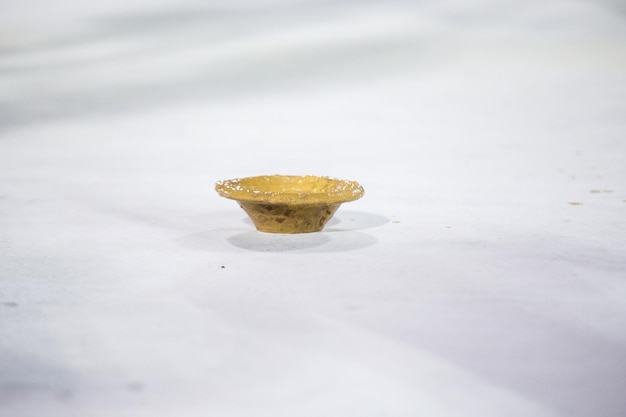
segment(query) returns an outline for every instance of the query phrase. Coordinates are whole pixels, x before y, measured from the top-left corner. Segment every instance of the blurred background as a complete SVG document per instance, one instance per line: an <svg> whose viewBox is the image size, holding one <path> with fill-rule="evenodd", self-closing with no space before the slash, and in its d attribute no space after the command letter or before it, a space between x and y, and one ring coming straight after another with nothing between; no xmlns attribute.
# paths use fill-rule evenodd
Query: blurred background
<svg viewBox="0 0 626 417"><path fill-rule="evenodd" d="M384 123L427 124L440 113L471 112L476 104L487 105L496 98L500 105L514 106L519 91L537 90L532 98L541 99L573 89L590 101L616 86L623 68L624 5L619 1L551 1L547 2L479 1L470 5L457 1L239 1L225 2L111 1L96 5L62 0L52 7L33 0L18 3L3 2L1 19L2 83L2 130L37 122L59 122L71 117L90 117L151 110L193 103L248 102L265 98L275 112L307 113L312 126L323 117L344 118L345 104L359 101L362 114L358 124L375 123L369 117L377 113ZM331 103L318 102L332 95ZM311 100L296 99L311 94ZM284 97L278 102L268 102L276 97ZM595 70L602 68L602 78ZM384 111L393 105L395 111Z"/></svg>
<svg viewBox="0 0 626 417"><path fill-rule="evenodd" d="M624 96L624 7L622 2L569 0L519 2L499 0L478 1L470 4L458 1L204 1L111 1L100 4L61 1L52 6L31 0L18 3L2 2L0 49L0 136L9 137L17 130L34 126L71 124L74 129L96 119L102 126L75 134L91 148L121 146L145 150L143 136L154 146L187 148L183 155L168 155L172 162L193 170L193 162L204 165L196 175L239 176L261 172L321 172L327 165L335 175L365 175L380 156L389 161L388 174L413 174L414 180L427 179L423 184L465 178L459 163L472 170L487 161L486 173L503 166L527 162L516 160L511 148L535 141L545 142L544 134L578 140L582 124L595 121L617 123L623 118L622 106L616 103ZM493 161L482 150L495 146L510 153ZM555 151L548 145L535 164L552 163ZM221 142L218 156L213 143ZM223 159L236 152L237 158ZM346 165L347 160L362 162Z"/></svg>

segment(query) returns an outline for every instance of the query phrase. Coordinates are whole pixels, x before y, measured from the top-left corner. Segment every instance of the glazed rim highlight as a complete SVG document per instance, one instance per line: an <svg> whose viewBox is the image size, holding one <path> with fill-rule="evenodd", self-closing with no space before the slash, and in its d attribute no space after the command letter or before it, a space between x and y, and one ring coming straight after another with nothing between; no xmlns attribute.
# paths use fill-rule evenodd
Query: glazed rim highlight
<svg viewBox="0 0 626 417"><path fill-rule="evenodd" d="M216 191L223 197L235 200L264 203L297 205L302 204L330 204L347 202L356 200L364 196L364 190L357 182L310 175L300 176L280 175L259 176L218 181L215 187Z"/></svg>

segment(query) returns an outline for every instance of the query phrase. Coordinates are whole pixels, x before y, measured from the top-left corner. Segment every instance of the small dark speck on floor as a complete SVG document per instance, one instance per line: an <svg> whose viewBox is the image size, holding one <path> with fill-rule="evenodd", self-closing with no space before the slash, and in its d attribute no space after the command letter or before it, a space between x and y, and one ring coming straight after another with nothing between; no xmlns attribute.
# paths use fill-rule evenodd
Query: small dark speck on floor
<svg viewBox="0 0 626 417"><path fill-rule="evenodd" d="M223 265L219 267L222 269L225 269L225 266Z"/></svg>
<svg viewBox="0 0 626 417"><path fill-rule="evenodd" d="M19 305L15 302L4 302L1 304L7 307L16 307Z"/></svg>
<svg viewBox="0 0 626 417"><path fill-rule="evenodd" d="M570 202L567 204L577 206L582 205L582 203L580 202Z"/></svg>

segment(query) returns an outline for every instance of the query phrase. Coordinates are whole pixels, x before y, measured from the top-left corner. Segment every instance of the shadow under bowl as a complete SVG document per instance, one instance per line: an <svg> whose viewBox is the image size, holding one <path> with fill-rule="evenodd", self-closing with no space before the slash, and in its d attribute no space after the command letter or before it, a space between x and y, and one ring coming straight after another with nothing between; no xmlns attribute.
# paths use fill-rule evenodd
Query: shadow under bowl
<svg viewBox="0 0 626 417"><path fill-rule="evenodd" d="M320 231L332 217L342 203L356 200L364 196L364 189L356 182L309 175L303 176L269 175L227 180L217 182L215 188L219 195L237 201L242 209L247 213L259 231L271 233L282 233L286 234L305 233Z"/></svg>

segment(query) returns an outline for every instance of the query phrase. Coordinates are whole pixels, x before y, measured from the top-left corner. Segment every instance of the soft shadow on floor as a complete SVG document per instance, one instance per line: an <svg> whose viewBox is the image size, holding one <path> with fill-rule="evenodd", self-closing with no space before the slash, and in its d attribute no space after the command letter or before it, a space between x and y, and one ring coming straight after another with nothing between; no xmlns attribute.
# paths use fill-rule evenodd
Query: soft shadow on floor
<svg viewBox="0 0 626 417"><path fill-rule="evenodd" d="M253 230L232 235L227 239L230 244L243 249L264 252L333 252L355 250L377 244L377 239L370 235L356 230L372 228L383 225L390 221L387 218L376 214L358 211L342 210L332 218L326 228L321 232L291 235L264 233Z"/></svg>
<svg viewBox="0 0 626 417"><path fill-rule="evenodd" d="M236 248L259 252L319 253L326 252L335 252L355 250L374 245L378 242L376 238L358 230L377 227L389 222L387 218L376 214L346 210L339 213L332 219L323 231L314 233L296 234L275 234L256 231L251 221L242 217L245 227L238 227L242 223L234 221L232 228L208 230L194 233L179 238L180 243L189 248L204 251L224 250L229 248L236 249ZM229 223L233 221L233 215L223 221Z"/></svg>
<svg viewBox="0 0 626 417"><path fill-rule="evenodd" d="M329 222L324 230L326 232L348 231L355 230L366 229L381 226L389 222L389 219L383 216L376 214L359 211L343 210L340 209Z"/></svg>
<svg viewBox="0 0 626 417"><path fill-rule="evenodd" d="M335 232L331 233L327 232L323 232L291 235L263 233L256 231L248 231L250 232L239 233L231 236L227 239L230 244L243 249L260 252L334 252L354 250L374 245L377 241L376 237L360 232L353 231Z"/></svg>

